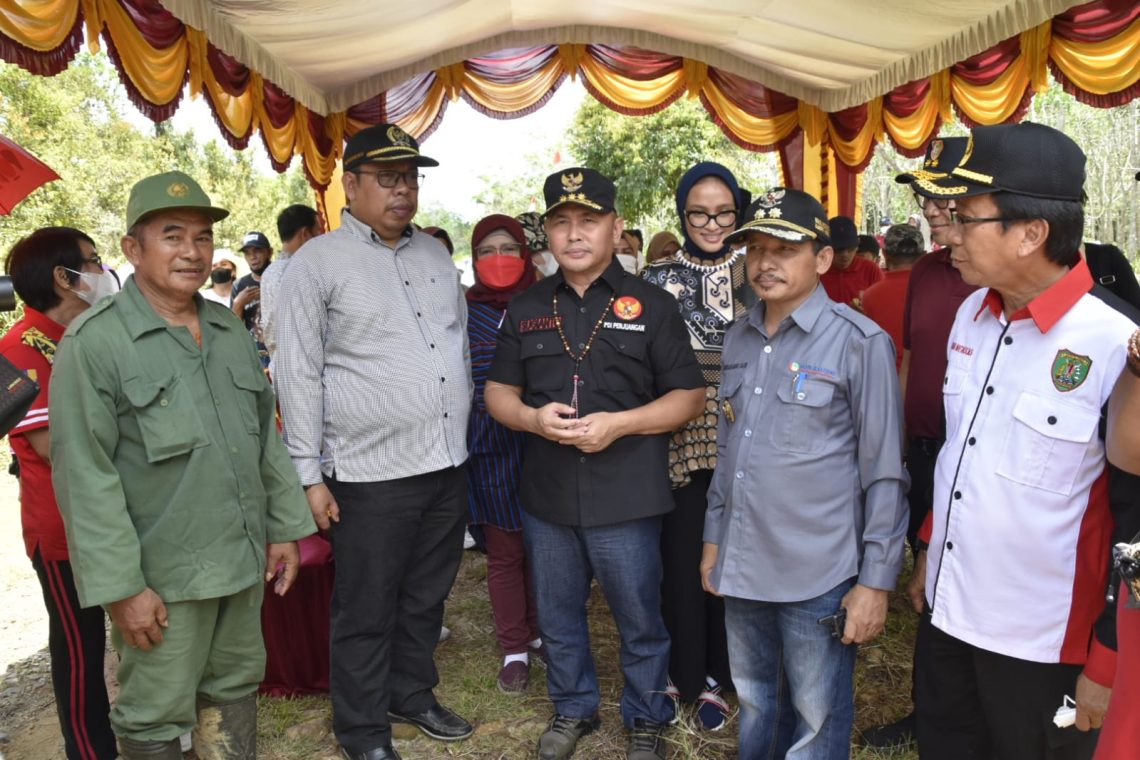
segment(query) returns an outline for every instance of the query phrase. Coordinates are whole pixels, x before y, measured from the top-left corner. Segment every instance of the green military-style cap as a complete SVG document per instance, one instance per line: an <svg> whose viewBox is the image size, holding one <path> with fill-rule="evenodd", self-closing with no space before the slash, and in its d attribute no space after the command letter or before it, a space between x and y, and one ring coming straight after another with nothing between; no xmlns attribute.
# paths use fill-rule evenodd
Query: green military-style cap
<svg viewBox="0 0 1140 760"><path fill-rule="evenodd" d="M127 205L126 228L130 229L145 216L153 212L170 209L193 209L203 213L214 221L219 221L230 215L228 210L213 206L209 197L197 182L181 171L170 171L145 178L137 182L131 189Z"/></svg>

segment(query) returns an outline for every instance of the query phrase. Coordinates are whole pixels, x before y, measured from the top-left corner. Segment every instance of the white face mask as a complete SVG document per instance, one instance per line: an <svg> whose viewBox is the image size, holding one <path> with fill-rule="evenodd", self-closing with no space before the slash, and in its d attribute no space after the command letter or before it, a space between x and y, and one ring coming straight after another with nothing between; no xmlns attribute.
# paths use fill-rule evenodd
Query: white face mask
<svg viewBox="0 0 1140 760"><path fill-rule="evenodd" d="M629 254L617 254L616 256L618 261L626 271L632 274L637 274L637 257Z"/></svg>
<svg viewBox="0 0 1140 760"><path fill-rule="evenodd" d="M73 288L72 291L75 295L89 304L93 305L106 296L112 295L118 291L119 287L110 272L104 271L100 273L82 272L69 269L67 271L77 275L86 287L86 289Z"/></svg>
<svg viewBox="0 0 1140 760"><path fill-rule="evenodd" d="M544 251L539 254L540 262L535 263L537 269L541 272L544 277L552 276L558 269L558 263L551 251Z"/></svg>

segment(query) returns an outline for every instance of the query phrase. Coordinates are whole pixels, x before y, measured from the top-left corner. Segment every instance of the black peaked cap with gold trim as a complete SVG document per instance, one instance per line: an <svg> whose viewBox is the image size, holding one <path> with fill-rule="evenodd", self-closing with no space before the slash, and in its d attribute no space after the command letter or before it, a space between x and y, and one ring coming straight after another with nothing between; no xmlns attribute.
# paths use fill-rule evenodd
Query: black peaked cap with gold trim
<svg viewBox="0 0 1140 760"><path fill-rule="evenodd" d="M1086 156L1071 138L1054 128L1030 122L976 127L971 131L962 159L944 176L913 184L921 195L937 198L958 198L998 192L1007 192L1030 197L1081 202L1084 196Z"/></svg>
<svg viewBox="0 0 1140 760"><path fill-rule="evenodd" d="M438 161L420 154L417 140L395 124L380 124L360 130L350 137L345 148L343 166L345 172L352 171L362 165L374 162L390 162L410 160L417 166L424 167L440 166Z"/></svg>
<svg viewBox="0 0 1140 760"><path fill-rule="evenodd" d="M958 165L965 153L968 141L967 137L950 137L931 140L926 149L922 167L913 171L900 174L895 177L895 182L913 184L916 191L921 193L924 186L933 180L947 177L952 169Z"/></svg>
<svg viewBox="0 0 1140 760"><path fill-rule="evenodd" d="M582 167L572 167L549 175L545 181L543 190L546 207L544 218L557 208L566 204L576 204L603 213L609 213L615 211L616 189L613 181L595 170Z"/></svg>
<svg viewBox="0 0 1140 760"><path fill-rule="evenodd" d="M725 238L725 243L732 244L742 241L748 232L761 232L781 239L797 242L819 240L825 244L831 244L829 222L825 209L815 197L803 191L790 188L776 187L764 192L759 192L744 213L740 227Z"/></svg>

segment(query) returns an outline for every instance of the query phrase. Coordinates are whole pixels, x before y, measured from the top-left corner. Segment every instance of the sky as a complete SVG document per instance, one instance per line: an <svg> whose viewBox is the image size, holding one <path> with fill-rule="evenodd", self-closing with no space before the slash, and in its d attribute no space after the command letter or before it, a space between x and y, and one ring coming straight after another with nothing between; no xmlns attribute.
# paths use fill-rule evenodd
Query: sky
<svg viewBox="0 0 1140 760"><path fill-rule="evenodd" d="M559 141L587 93L577 82L566 81L544 106L533 113L517 119L503 120L494 119L477 112L462 99L449 103L440 127L421 145L421 153L441 161L439 167L424 170L426 178L420 193L420 208L440 205L470 221L478 219L484 212L474 199L484 186L483 177L514 177L524 173L529 162L537 159L553 162ZM176 130L192 130L200 141L222 140L204 99L186 97L171 121ZM272 170L259 137L254 136L248 149L254 151L257 166L268 173Z"/></svg>

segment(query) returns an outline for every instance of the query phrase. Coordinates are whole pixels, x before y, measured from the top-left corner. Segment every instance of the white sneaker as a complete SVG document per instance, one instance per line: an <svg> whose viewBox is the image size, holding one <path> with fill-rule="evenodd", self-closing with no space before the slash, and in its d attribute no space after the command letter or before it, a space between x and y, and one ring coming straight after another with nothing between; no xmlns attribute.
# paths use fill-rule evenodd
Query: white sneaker
<svg viewBox="0 0 1140 760"><path fill-rule="evenodd" d="M465 530L464 540L463 545L464 550L470 550L475 548L476 544L475 540L470 533L469 530Z"/></svg>
<svg viewBox="0 0 1140 760"><path fill-rule="evenodd" d="M445 626L441 626L439 638L439 643L443 642L450 638L452 632L449 628Z"/></svg>

